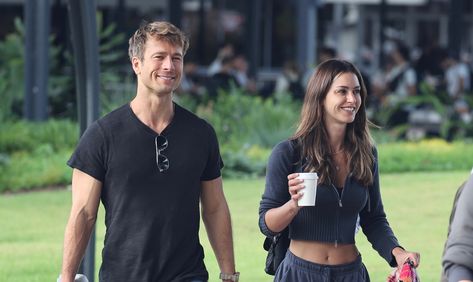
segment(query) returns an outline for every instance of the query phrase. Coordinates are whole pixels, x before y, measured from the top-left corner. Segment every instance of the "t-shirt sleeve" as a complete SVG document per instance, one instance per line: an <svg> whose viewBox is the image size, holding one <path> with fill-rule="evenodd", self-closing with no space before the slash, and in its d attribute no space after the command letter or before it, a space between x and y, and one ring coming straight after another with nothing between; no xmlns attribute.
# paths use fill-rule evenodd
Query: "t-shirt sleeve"
<svg viewBox="0 0 473 282"><path fill-rule="evenodd" d="M207 129L207 135L209 147L208 148L208 154L207 163L201 177L201 181L206 181L215 179L221 176L221 169L223 168L224 164L220 154L218 139L215 132L214 128L210 124L206 123Z"/></svg>
<svg viewBox="0 0 473 282"><path fill-rule="evenodd" d="M98 122L95 122L89 126L81 137L77 146L71 157L67 163L71 168L76 168L98 180L103 182L105 177L106 167L105 163L106 157L105 142L104 133Z"/></svg>
<svg viewBox="0 0 473 282"><path fill-rule="evenodd" d="M262 233L267 236L273 236L277 234L273 232L267 227L265 220L265 215L268 210L282 206L285 203L290 199L287 176L292 173L293 163L293 157L294 150L289 141L284 141L274 147L268 161L266 172L266 179L265 188L259 208L259 226Z"/></svg>

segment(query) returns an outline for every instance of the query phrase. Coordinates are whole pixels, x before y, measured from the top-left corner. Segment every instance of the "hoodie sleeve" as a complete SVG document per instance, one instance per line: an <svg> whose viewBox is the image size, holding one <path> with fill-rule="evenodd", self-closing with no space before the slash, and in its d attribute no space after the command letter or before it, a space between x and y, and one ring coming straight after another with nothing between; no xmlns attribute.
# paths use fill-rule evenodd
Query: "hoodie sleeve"
<svg viewBox="0 0 473 282"><path fill-rule="evenodd" d="M392 250L400 245L399 244L387 220L382 201L379 182L378 161L377 150L374 151L375 158L375 162L373 174L374 178L373 185L369 189L369 204L360 214L360 224L364 233L374 249L393 267L397 266L397 262L392 254Z"/></svg>
<svg viewBox="0 0 473 282"><path fill-rule="evenodd" d="M288 183L287 176L292 173L293 163L293 157L294 150L290 141L286 140L276 145L273 149L267 165L265 188L259 208L259 226L262 233L267 236L273 236L277 234L268 228L265 221L265 215L268 210L282 206L285 203L291 198L288 189Z"/></svg>

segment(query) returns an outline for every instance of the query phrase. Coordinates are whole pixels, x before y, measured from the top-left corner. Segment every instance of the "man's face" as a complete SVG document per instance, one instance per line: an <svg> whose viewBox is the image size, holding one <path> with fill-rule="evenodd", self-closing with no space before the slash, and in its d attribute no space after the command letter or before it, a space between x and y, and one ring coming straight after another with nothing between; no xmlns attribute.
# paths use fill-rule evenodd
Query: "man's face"
<svg viewBox="0 0 473 282"><path fill-rule="evenodd" d="M181 80L183 67L183 56L182 47L173 45L165 41L155 39L150 37L149 36L144 48L144 53L142 62L137 56L132 59L133 68L137 76L138 84L146 89L150 92L159 96L171 94L178 87Z"/></svg>

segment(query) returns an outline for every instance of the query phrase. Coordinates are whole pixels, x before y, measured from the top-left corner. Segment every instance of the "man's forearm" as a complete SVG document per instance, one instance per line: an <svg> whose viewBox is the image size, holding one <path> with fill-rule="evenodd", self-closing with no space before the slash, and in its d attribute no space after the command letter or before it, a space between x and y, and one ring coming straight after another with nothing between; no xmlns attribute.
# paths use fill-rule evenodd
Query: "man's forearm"
<svg viewBox="0 0 473 282"><path fill-rule="evenodd" d="M71 215L67 224L65 232L64 241L63 260L62 267L61 282L65 282L74 281L74 277L76 273L86 248L95 222L95 218L89 218L81 212L76 215Z"/></svg>
<svg viewBox="0 0 473 282"><path fill-rule="evenodd" d="M220 269L222 272L231 274L235 272L235 264L233 246L232 230L229 210L226 203L222 203L218 210L210 212L203 211L203 220L207 231L208 237L213 249L219 265Z"/></svg>

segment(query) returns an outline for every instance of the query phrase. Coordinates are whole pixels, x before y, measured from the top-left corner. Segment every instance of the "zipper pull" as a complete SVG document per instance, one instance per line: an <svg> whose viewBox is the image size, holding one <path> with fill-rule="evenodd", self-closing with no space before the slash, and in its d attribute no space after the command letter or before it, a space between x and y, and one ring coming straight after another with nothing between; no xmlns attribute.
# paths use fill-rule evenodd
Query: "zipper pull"
<svg viewBox="0 0 473 282"><path fill-rule="evenodd" d="M339 239L335 240L335 248L339 247L338 246L338 240Z"/></svg>
<svg viewBox="0 0 473 282"><path fill-rule="evenodd" d="M339 207L343 207L341 199L339 199Z"/></svg>

